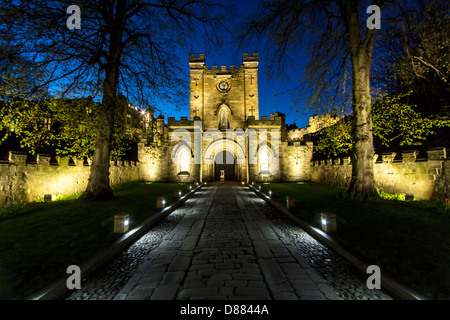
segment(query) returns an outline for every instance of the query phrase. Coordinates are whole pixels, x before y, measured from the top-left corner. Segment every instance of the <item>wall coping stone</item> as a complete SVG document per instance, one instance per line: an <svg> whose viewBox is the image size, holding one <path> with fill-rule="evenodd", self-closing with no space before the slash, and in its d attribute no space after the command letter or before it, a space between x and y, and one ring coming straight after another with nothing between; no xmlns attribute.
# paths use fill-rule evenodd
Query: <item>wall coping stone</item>
<svg viewBox="0 0 450 320"><path fill-rule="evenodd" d="M17 151L10 151L9 154L8 161L11 163L26 165L27 154L23 152Z"/></svg>
<svg viewBox="0 0 450 320"><path fill-rule="evenodd" d="M429 148L431 149L427 150L427 153L429 160L445 160L447 157L447 151L445 147L439 147L435 148Z"/></svg>
<svg viewBox="0 0 450 320"><path fill-rule="evenodd" d="M378 154L374 154L373 161L378 164L385 163L406 163L417 162L438 161L442 161L447 159L447 148L443 147L436 148L431 148L427 150L428 158L416 158L419 154L419 150L406 150L401 153L401 159L396 159L398 153L394 152L390 152L382 153L381 156ZM312 166L324 166L334 164L351 165L351 159L350 155L345 157L337 158L332 158L317 160L311 160L310 162Z"/></svg>
<svg viewBox="0 0 450 320"><path fill-rule="evenodd" d="M45 166L49 166L50 164L51 156L47 154L37 154L36 157L36 162L38 165Z"/></svg>

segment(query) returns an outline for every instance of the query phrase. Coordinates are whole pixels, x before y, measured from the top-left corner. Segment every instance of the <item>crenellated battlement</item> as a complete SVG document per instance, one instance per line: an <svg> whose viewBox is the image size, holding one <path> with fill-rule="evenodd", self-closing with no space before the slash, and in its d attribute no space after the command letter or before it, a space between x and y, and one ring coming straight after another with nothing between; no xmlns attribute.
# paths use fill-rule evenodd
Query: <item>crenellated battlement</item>
<svg viewBox="0 0 450 320"><path fill-rule="evenodd" d="M258 54L257 52L253 52L253 55L249 55L249 53L245 52L243 54L243 60L244 62L249 61L258 61Z"/></svg>
<svg viewBox="0 0 450 320"><path fill-rule="evenodd" d="M375 183L377 188L390 193L412 193L416 197L426 199L438 199L449 193L448 181L450 180L450 173L448 168L447 148L441 147L439 148L433 148L426 151L427 157L419 158L419 150L414 150L404 151L399 154L392 152L384 153L380 155L375 154L373 158ZM336 158L311 161L311 181L348 186L351 180L352 172L351 157L338 157Z"/></svg>
<svg viewBox="0 0 450 320"><path fill-rule="evenodd" d="M175 117L169 117L168 120L168 126L173 127L179 126L178 127L194 126L194 121L196 120L188 120L188 117L181 117L180 120L175 120Z"/></svg>
<svg viewBox="0 0 450 320"><path fill-rule="evenodd" d="M387 152L380 155L375 153L373 160L375 164L380 164L405 163L433 161L443 161L447 159L447 148L443 147L439 147L437 148L432 148L426 151L428 157L424 158L416 158L419 154L419 150L408 150L398 154L395 152ZM349 156L344 157L340 157L329 159L317 160L311 161L311 165L315 166L326 165L351 165L351 160Z"/></svg>
<svg viewBox="0 0 450 320"><path fill-rule="evenodd" d="M225 65L220 66L220 67L216 65L208 66L205 65L204 68L205 73L209 75L212 74L212 75L221 74L238 74L242 73L243 69L243 65L236 67L236 65L231 65L228 67Z"/></svg>
<svg viewBox="0 0 450 320"><path fill-rule="evenodd" d="M193 53L190 53L189 56L189 62L205 62L205 54L201 53L197 55Z"/></svg>
<svg viewBox="0 0 450 320"><path fill-rule="evenodd" d="M243 62L240 66L232 65L228 67L225 65L217 66L219 65L213 65L209 66L205 65L206 60L205 59L205 54L199 54L197 55L193 53L189 54L189 62L191 69L204 69L207 73L208 71L217 72L224 72L233 73L231 72L241 71L245 68L258 68L258 53L254 52L253 55L249 55L249 53L243 53Z"/></svg>
<svg viewBox="0 0 450 320"><path fill-rule="evenodd" d="M31 167L36 166L91 166L92 160L90 159L73 158L69 157L63 157L57 156L52 158L49 154L36 154L35 159L30 159L26 153L15 151L9 151L8 160L0 161L0 166L14 165ZM109 166L136 166L140 163L138 161L123 160L119 161L111 161Z"/></svg>
<svg viewBox="0 0 450 320"><path fill-rule="evenodd" d="M248 127L249 126L282 126L284 121L284 117L282 116L275 116L271 121L268 116L261 116L261 120L256 120L254 116L249 116L247 120Z"/></svg>
<svg viewBox="0 0 450 320"><path fill-rule="evenodd" d="M52 157L46 154L38 154L32 158L21 152L10 151L8 159L0 162L0 206L18 202L26 202L43 200L45 194L50 194L55 196L76 193L84 191L87 185L91 168L91 161L87 159L83 159L64 157ZM110 183L112 186L130 182L136 182L140 180L140 163L135 161L110 161Z"/></svg>

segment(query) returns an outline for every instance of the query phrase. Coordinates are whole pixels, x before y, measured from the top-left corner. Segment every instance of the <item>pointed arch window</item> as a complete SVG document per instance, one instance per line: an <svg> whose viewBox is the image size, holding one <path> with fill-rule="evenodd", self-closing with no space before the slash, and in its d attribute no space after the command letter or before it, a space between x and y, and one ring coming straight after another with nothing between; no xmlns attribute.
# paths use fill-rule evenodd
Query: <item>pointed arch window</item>
<svg viewBox="0 0 450 320"><path fill-rule="evenodd" d="M180 165L180 172L189 172L190 170L190 155L187 149L183 148L180 153L179 163Z"/></svg>
<svg viewBox="0 0 450 320"><path fill-rule="evenodd" d="M265 146L260 152L259 159L260 172L265 174L269 173L269 169L270 159L269 155L268 150Z"/></svg>
<svg viewBox="0 0 450 320"><path fill-rule="evenodd" d="M228 113L226 109L224 108L222 108L220 112L219 119L219 129L222 130L228 129Z"/></svg>

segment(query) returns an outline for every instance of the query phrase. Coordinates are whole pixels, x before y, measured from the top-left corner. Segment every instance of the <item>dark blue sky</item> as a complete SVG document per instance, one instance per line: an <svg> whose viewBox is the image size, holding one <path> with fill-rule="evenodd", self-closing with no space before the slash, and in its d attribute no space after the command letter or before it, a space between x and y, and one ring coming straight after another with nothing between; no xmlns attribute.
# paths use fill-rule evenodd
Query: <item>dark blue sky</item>
<svg viewBox="0 0 450 320"><path fill-rule="evenodd" d="M294 111L291 97L287 94L283 94L288 89L295 87L302 76L303 66L303 61L299 61L298 65L296 64L285 74L289 77L289 81L284 77L269 79L268 71L271 66L268 64L269 59L262 45L248 44L239 48L236 42L231 39L232 35L225 35L224 45L219 48L215 48L210 54L206 54L206 65L210 67L214 65L220 66L225 65L228 67L231 65L241 66L242 62L242 54L245 52L253 53L258 51L259 63L259 100L260 116L268 116L272 113L278 111L286 114L286 124L296 123L298 127L306 127L308 121L308 117ZM245 15L254 13L261 0L241 1L234 0L230 2L234 5L233 14L226 23L232 28L236 23L236 17L244 17ZM186 101L186 105L178 111L174 108L166 113L169 116L174 116L177 120L182 116L189 116L189 101ZM188 78L189 76L188 53L182 53L186 57L181 59L185 64L184 69ZM191 52L197 54L207 52L207 49L200 45Z"/></svg>

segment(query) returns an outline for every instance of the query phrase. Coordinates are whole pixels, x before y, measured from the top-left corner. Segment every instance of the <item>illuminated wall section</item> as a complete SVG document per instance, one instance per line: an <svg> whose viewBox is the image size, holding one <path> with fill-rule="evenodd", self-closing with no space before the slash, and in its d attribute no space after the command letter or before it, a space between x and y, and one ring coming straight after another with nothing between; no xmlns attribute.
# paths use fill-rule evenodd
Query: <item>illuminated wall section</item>
<svg viewBox="0 0 450 320"><path fill-rule="evenodd" d="M27 163L25 154L14 152L10 152L8 162L0 163L0 205L18 202L23 202L38 201L43 199L45 194L51 194L55 196L76 193L84 191L87 185L90 171L90 166L89 162L85 162L81 159L74 159L69 163L69 158L57 158L57 163L50 163L50 156L37 154L36 163ZM110 181L111 185L116 185L126 183L139 181L139 163L135 162L126 161L118 163L112 162L110 168Z"/></svg>
<svg viewBox="0 0 450 320"><path fill-rule="evenodd" d="M435 148L427 151L427 158L423 159L417 159L418 151L406 151L399 155L395 153L387 153L380 155L375 155L374 160L374 175L376 187L388 193L397 193L401 194L412 193L415 197L425 199L443 199L448 196L449 190L450 170L447 169L449 164L446 148ZM311 162L311 181L346 186L350 183L352 171L350 157L315 161Z"/></svg>

